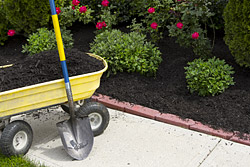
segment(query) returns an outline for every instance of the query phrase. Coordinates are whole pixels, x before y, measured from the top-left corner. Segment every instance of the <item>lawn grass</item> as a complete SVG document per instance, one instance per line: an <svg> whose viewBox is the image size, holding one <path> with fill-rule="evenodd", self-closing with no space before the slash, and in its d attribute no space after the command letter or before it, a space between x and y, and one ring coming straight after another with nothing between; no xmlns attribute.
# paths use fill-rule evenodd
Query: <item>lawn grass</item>
<svg viewBox="0 0 250 167"><path fill-rule="evenodd" d="M38 163L36 163L22 156L17 156L7 157L3 155L0 152L0 167L47 167L44 165L42 165Z"/></svg>

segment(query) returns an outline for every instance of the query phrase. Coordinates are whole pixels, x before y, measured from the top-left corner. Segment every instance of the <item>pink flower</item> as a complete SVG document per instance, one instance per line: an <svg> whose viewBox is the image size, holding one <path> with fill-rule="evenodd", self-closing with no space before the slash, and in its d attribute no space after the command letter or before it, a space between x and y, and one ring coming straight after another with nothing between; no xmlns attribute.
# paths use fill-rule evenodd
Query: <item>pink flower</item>
<svg viewBox="0 0 250 167"><path fill-rule="evenodd" d="M79 8L79 12L81 13L85 13L87 10L86 6L83 6Z"/></svg>
<svg viewBox="0 0 250 167"><path fill-rule="evenodd" d="M104 27L108 26L107 25L104 20L102 23L103 28Z"/></svg>
<svg viewBox="0 0 250 167"><path fill-rule="evenodd" d="M194 32L192 35L193 40L194 39L198 39L199 35L199 33L198 32Z"/></svg>
<svg viewBox="0 0 250 167"><path fill-rule="evenodd" d="M158 25L156 22L153 22L151 25L152 30L153 29L156 29Z"/></svg>
<svg viewBox="0 0 250 167"><path fill-rule="evenodd" d="M59 14L61 13L60 7L56 7L56 13Z"/></svg>
<svg viewBox="0 0 250 167"><path fill-rule="evenodd" d="M7 34L9 35L7 36L14 36L15 34L15 30L11 30L13 29L9 30L8 30Z"/></svg>
<svg viewBox="0 0 250 167"><path fill-rule="evenodd" d="M101 22L97 22L96 27L98 30L102 29L103 25Z"/></svg>
<svg viewBox="0 0 250 167"><path fill-rule="evenodd" d="M183 28L183 24L180 22L179 22L176 24L177 28L182 29Z"/></svg>
<svg viewBox="0 0 250 167"><path fill-rule="evenodd" d="M72 9L75 10L75 6L72 6Z"/></svg>
<svg viewBox="0 0 250 167"><path fill-rule="evenodd" d="M80 2L81 1L76 0L72 0L72 4L75 6L78 6Z"/></svg>
<svg viewBox="0 0 250 167"><path fill-rule="evenodd" d="M107 0L103 0L101 4L103 5L101 6L107 7L109 3L109 1Z"/></svg>
<svg viewBox="0 0 250 167"><path fill-rule="evenodd" d="M149 12L150 14L155 12L155 8L150 7L148 10L148 14Z"/></svg>
<svg viewBox="0 0 250 167"><path fill-rule="evenodd" d="M179 2L182 0L177 0Z"/></svg>

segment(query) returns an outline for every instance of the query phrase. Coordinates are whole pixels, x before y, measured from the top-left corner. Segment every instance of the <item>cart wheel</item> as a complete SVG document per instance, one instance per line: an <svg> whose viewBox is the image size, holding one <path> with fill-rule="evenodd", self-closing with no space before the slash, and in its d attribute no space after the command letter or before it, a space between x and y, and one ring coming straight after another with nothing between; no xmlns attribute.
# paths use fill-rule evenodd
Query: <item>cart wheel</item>
<svg viewBox="0 0 250 167"><path fill-rule="evenodd" d="M0 143L1 152L5 155L7 156L18 155L25 155L28 151L32 143L33 137L33 133L31 128L29 124L23 121L19 120L18 121L14 121L7 125L4 129L1 136Z"/></svg>
<svg viewBox="0 0 250 167"><path fill-rule="evenodd" d="M90 99L83 99L85 100L80 100L75 102L77 110L86 103L90 101ZM69 106L66 104L62 104L61 107L63 110L69 114Z"/></svg>
<svg viewBox="0 0 250 167"><path fill-rule="evenodd" d="M77 116L81 117L88 116L90 121L91 128L93 132L94 136L98 136L98 135L102 134L107 127L109 123L109 113L107 109L103 104L96 102L90 102L85 104L81 107L80 108L78 112L77 111Z"/></svg>

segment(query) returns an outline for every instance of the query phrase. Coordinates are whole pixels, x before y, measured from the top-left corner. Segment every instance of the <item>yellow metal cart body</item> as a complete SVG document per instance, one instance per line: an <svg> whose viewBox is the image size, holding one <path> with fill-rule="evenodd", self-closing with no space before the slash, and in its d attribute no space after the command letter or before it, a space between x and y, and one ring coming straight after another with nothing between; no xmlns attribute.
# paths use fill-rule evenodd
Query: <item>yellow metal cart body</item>
<svg viewBox="0 0 250 167"><path fill-rule="evenodd" d="M0 119L9 116L20 114L24 112L35 110L59 104L62 104L68 101L67 98L64 81L63 79L60 79L47 82L15 89L3 92L0 92ZM105 67L101 70L96 72L89 73L76 76L70 77L70 80L72 88L73 97L74 101L90 98L93 94L100 84L100 79L103 73L107 70L107 65L106 61L102 58L98 56L93 54L88 54L102 61Z"/></svg>
<svg viewBox="0 0 250 167"><path fill-rule="evenodd" d="M65 89L64 78L50 81L33 85L1 92L0 93L0 149L2 153L8 156L15 155L22 155L27 153L31 145L33 138L33 133L31 128L29 124L23 121L18 121L10 122L10 118L13 116L30 112L35 111L39 109L46 108L57 105L63 105L67 104L68 100L67 95ZM97 55L88 53L91 56L99 60L104 64L104 68L98 71L80 75L69 77L71 85L73 98L74 102L86 99L91 97L95 91L100 85L100 81L102 74L106 71L108 67L107 63L104 59ZM106 128L109 122L109 114L107 108L101 104L96 102L91 102L87 103L84 103L76 114L81 117L82 116L88 115L94 136L100 135ZM8 65L6 66L1 66L1 68L12 68Z"/></svg>

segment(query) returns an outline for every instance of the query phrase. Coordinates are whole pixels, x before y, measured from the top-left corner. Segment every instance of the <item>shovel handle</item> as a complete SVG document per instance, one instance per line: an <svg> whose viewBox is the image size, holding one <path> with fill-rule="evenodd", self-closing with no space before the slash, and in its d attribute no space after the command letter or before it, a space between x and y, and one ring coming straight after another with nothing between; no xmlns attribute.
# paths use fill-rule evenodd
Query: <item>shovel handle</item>
<svg viewBox="0 0 250 167"><path fill-rule="evenodd" d="M54 0L49 0L50 4L51 11L52 15L52 19L55 33L56 37L57 44L60 60L63 73L65 85L67 97L68 98L70 113L71 117L75 118L74 110L74 106L73 97L69 80L69 77L66 63L66 59L63 45L61 33L59 24L58 17L56 11Z"/></svg>

